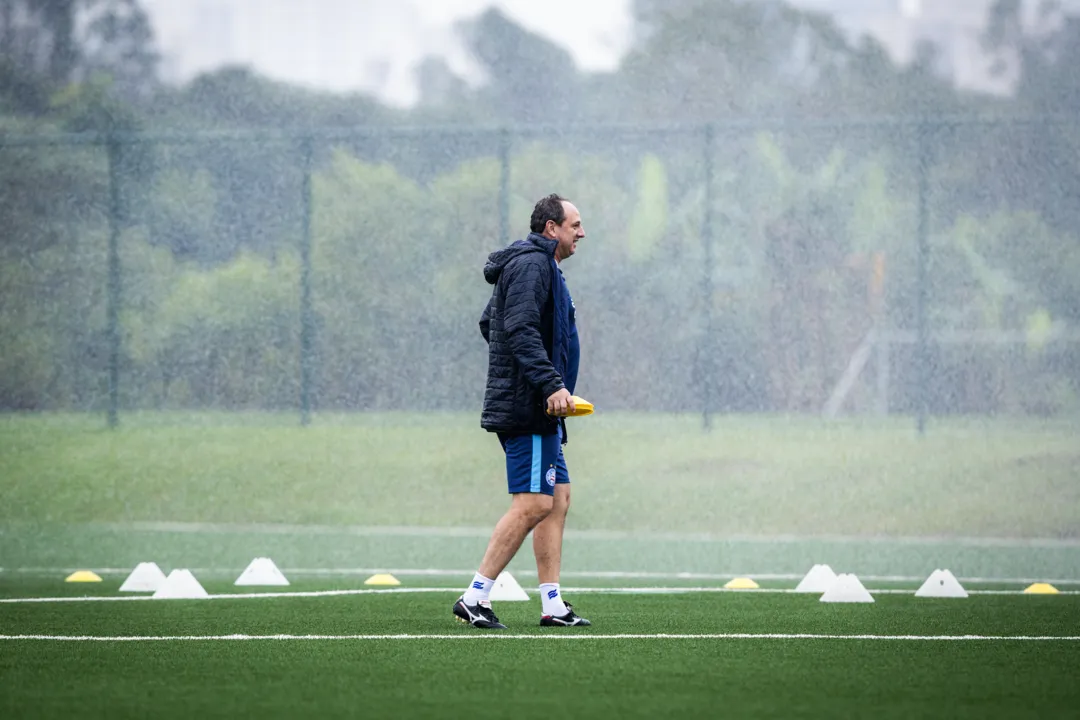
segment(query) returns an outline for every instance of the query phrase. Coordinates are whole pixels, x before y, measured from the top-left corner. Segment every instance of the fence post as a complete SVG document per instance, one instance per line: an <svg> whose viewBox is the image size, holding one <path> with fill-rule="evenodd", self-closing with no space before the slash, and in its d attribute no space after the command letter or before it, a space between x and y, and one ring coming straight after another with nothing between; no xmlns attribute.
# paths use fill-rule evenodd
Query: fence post
<svg viewBox="0 0 1080 720"><path fill-rule="evenodd" d="M928 344L928 267L930 250L929 245L929 176L931 160L930 125L926 120L918 125L917 135L918 141L918 202L917 257L916 357L917 367L917 430L920 436L925 434L929 404L930 378Z"/></svg>
<svg viewBox="0 0 1080 720"><path fill-rule="evenodd" d="M704 336L702 342L699 370L702 376L703 426L706 430L711 428L711 414L715 395L714 296L713 278L714 266L713 205L714 181L714 154L715 124L707 123L704 130L704 201L702 227L704 258L701 281L704 306Z"/></svg>
<svg viewBox="0 0 1080 720"><path fill-rule="evenodd" d="M118 138L110 133L106 142L109 184L109 233L107 255L107 325L108 361L108 392L107 423L110 428L118 427L120 361L121 339L119 324L119 317L121 297L121 268L119 246L122 218L122 208L120 182L120 171L122 147Z"/></svg>
<svg viewBox="0 0 1080 720"><path fill-rule="evenodd" d="M301 426L309 426L312 401L313 354L314 340L314 320L311 295L312 203L312 183L311 178L313 158L313 139L309 136L301 140L302 184L302 225L300 243L301 268L300 273L300 386Z"/></svg>

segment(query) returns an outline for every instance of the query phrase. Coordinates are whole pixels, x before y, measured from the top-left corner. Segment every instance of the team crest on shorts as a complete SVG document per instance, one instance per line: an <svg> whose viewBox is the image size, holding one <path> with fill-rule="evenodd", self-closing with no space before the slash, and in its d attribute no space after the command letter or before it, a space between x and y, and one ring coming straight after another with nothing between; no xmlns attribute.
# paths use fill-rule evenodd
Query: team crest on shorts
<svg viewBox="0 0 1080 720"><path fill-rule="evenodd" d="M550 486L554 487L556 483L556 470L554 467L550 467L546 474L546 480L549 485Z"/></svg>

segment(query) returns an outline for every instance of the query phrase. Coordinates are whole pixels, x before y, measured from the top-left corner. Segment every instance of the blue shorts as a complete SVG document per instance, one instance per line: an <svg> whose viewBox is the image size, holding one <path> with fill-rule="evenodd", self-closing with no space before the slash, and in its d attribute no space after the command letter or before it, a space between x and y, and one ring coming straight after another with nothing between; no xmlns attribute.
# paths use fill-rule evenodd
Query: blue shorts
<svg viewBox="0 0 1080 720"><path fill-rule="evenodd" d="M565 484L570 482L568 471L563 455L560 433L545 435L508 435L500 433L499 439L506 455L506 467L509 493L540 493L553 496L555 484Z"/></svg>

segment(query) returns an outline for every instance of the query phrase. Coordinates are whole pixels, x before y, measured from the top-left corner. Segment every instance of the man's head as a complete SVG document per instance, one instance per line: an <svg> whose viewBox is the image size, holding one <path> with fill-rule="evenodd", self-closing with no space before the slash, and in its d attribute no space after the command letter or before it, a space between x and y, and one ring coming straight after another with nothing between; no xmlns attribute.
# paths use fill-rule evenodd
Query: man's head
<svg viewBox="0 0 1080 720"><path fill-rule="evenodd" d="M555 260L560 261L574 254L577 242L585 237L579 211L572 203L556 194L552 194L537 202L532 213L530 227L531 231L557 241Z"/></svg>

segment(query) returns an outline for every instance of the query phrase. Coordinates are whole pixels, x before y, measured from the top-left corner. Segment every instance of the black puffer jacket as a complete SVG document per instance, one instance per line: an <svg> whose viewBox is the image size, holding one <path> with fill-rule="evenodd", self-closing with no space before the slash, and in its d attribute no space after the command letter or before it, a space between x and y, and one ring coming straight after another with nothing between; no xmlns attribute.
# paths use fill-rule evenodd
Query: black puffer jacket
<svg viewBox="0 0 1080 720"><path fill-rule="evenodd" d="M553 293L552 288L558 269L554 259L555 241L537 234L531 234L526 240L520 240L490 255L484 270L486 281L495 286L490 300L480 320L480 329L489 346L488 374L481 423L482 427L493 432L532 434L555 433L561 422L545 413L546 399L563 387L567 353L568 330L558 318L566 316L566 308L560 308L560 293Z"/></svg>

